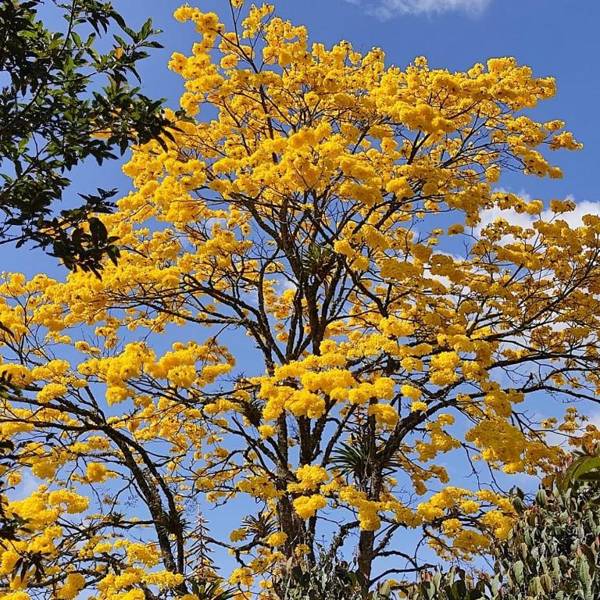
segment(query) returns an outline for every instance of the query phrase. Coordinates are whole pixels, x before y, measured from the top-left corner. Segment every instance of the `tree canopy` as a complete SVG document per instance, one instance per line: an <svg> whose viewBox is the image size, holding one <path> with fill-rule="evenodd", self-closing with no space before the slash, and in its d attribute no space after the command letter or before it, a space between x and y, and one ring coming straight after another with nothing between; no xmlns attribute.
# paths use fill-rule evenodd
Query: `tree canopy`
<svg viewBox="0 0 600 600"><path fill-rule="evenodd" d="M557 178L562 173L551 161L552 151L581 147L561 121L537 122L527 112L555 93L555 82L508 58L495 58L461 73L431 68L423 57L404 68L386 65L382 49L360 54L346 41L329 48L309 41L306 29L276 17L272 5L244 7L242 0L230 0L230 17L181 6L174 17L194 24L200 36L190 56L174 53L169 66L185 80L184 119L169 111L172 139L139 144L125 169L136 189L118 202L116 213L97 217L124 248L118 267L106 262L101 279L79 270L60 280L11 274L0 285L1 372L8 383L0 403L0 437L5 450L3 516L12 534L1 543L0 578L11 599L74 598L81 589L101 600L199 599L234 588L238 598L277 598L289 578L298 578L318 561L319 545L343 555L364 596L388 579L429 568L432 552L442 559L461 560L485 553L508 536L517 514L499 479L521 474L544 477L565 463L568 447L593 443L600 433L579 414L575 401L597 402L599 395L600 217L568 218L575 205L569 200L542 202L497 189L503 172ZM228 550L238 566L230 572L218 572L209 552ZM456 479L445 465L459 459L473 477ZM229 539L211 533L220 515L231 525Z"/></svg>
<svg viewBox="0 0 600 600"><path fill-rule="evenodd" d="M98 269L101 257L107 255L115 261L118 256L118 248L107 234L101 220L93 214L110 211L116 190L99 188L96 192L82 191L80 199L61 206L71 182L69 171L93 158L99 163L123 153L130 143L144 143L163 134L166 122L162 112L162 101L149 99L129 83L133 76L139 78L136 68L139 61L147 56L147 49L160 47L149 19L139 31L129 28L123 18L109 3L96 0L76 0L65 2L57 0L7 0L0 5L0 71L4 76L0 96L0 173L2 180L0 187L0 242L22 244L32 242L60 258L68 268ZM58 20L64 19L64 30L54 31L46 26L39 13L44 8ZM109 52L100 52L98 40L116 29Z"/></svg>

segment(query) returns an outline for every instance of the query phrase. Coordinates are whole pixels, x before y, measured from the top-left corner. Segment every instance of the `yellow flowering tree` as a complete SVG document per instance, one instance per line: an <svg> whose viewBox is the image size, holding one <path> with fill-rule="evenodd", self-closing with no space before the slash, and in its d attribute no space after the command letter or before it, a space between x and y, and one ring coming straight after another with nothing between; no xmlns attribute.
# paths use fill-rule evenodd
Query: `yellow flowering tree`
<svg viewBox="0 0 600 600"><path fill-rule="evenodd" d="M562 172L548 160L551 151L581 147L560 121L538 123L524 113L554 94L554 82L505 57L456 73L430 68L422 57L405 69L386 65L381 49L359 54L345 41L330 48L308 42L307 31L275 16L271 5L245 7L232 0L228 27L215 15L184 5L174 17L194 23L200 36L189 57L174 53L169 66L186 80L181 103L189 118L176 121L167 151L155 142L136 148L124 171L132 178L135 190L120 201L117 214L101 217L111 236L119 236L123 249L118 266L106 263L101 280L86 272L69 273L64 281L7 274L0 288L3 393L0 408L3 485L0 583L10 599L75 598L81 589L99 599L203 598L233 585L240 598L275 598L281 581L317 561L317 541L346 556L367 591L397 569L420 570L422 541L444 558L469 558L507 535L514 517L511 504L495 480L498 473L543 476L565 461L561 438L575 445L591 442L599 435L569 404L563 418L550 399L597 401L599 395L600 217L569 218L573 202L530 200L495 187L504 170L557 179ZM211 546L228 550L238 565L220 584L208 553ZM462 460L475 477L451 484L445 457ZM231 523L230 540L212 537L206 515ZM483 220L491 211L506 217Z"/></svg>

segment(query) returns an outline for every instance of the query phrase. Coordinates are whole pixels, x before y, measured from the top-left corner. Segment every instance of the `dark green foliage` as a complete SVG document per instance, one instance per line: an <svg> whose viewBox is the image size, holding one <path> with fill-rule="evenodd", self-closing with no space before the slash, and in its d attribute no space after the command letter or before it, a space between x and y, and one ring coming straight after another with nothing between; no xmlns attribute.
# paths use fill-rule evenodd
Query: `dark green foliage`
<svg viewBox="0 0 600 600"><path fill-rule="evenodd" d="M330 553L323 552L320 556L316 567L311 569L303 569L297 566L289 570L288 577L276 583L275 588L279 600L394 600L402 598L413 600L504 600L504 596L493 595L499 588L497 577L492 580L481 578L474 581L467 577L464 571L451 569L447 572L424 573L419 583L399 585L386 582L369 591L365 591L365 587L361 581L360 574L347 563Z"/></svg>
<svg viewBox="0 0 600 600"><path fill-rule="evenodd" d="M522 493L516 493L514 502L519 516L508 540L494 546L495 576L482 577L468 589L469 585L464 577L457 579L455 573L437 574L434 581L424 585L415 586L408 596L408 600L423 600L432 598L448 600L597 600L600 596L600 578L598 574L600 563L600 489L596 486L572 479L571 484L564 487L555 483L547 488L541 487L531 507L525 507ZM449 594L447 590L453 585L458 585L456 593Z"/></svg>
<svg viewBox="0 0 600 600"><path fill-rule="evenodd" d="M331 552L322 551L315 569L307 565L305 569L300 565L295 565L291 567L286 575L282 580L274 582L274 587L280 600L362 600L361 584L358 574L350 569L348 564L340 560Z"/></svg>
<svg viewBox="0 0 600 600"><path fill-rule="evenodd" d="M140 81L135 65L148 55L147 49L161 47L153 38L157 32L149 19L138 32L130 28L110 3L97 0L28 0L4 0L0 5L0 164L0 243L15 242L18 247L26 242L32 242L63 261L69 269L80 268L98 273L100 259L105 255L115 262L119 255L115 238L109 237L102 223L91 214L110 212L116 190L99 189L93 194L80 194L79 206L59 211L57 206L70 182L69 171L88 159L93 159L99 164L124 152L131 143L142 143L168 135L160 101L151 100L129 84L132 77ZM63 31L51 31L45 26L38 13L41 8L51 9L64 17ZM99 52L97 44L100 37L105 44L108 30L119 32L112 35L112 47L105 53Z"/></svg>
<svg viewBox="0 0 600 600"><path fill-rule="evenodd" d="M494 573L469 573L453 568L448 571L422 572L418 582L384 586L365 595L352 569L331 555L323 554L316 568L295 578L290 576L280 595L282 600L345 598L349 600L376 600L404 598L408 600L598 600L600 596L600 487L590 474L596 472L596 457L576 457L571 467L551 485L540 488L533 502L527 507L522 493L516 489L513 502L519 516L507 541L493 544Z"/></svg>
<svg viewBox="0 0 600 600"><path fill-rule="evenodd" d="M424 576L422 581L409 587L405 591L405 598L412 600L498 600L504 596L499 595L500 586L498 577L491 578L479 577L474 580L466 575L464 571L454 568L444 573L440 571Z"/></svg>
<svg viewBox="0 0 600 600"><path fill-rule="evenodd" d="M596 486L600 480L600 457L594 449L590 453L583 451L576 453L570 465L561 475L557 480L559 486L563 491L573 486L579 482L595 482Z"/></svg>
<svg viewBox="0 0 600 600"><path fill-rule="evenodd" d="M563 491L556 483L549 489L540 489L532 507L522 511L509 540L498 546L496 558L497 568L506 581L508 594L501 597L517 600L551 598L557 600L593 600L600 597L600 579L596 575L600 562L600 488L583 483L575 483Z"/></svg>

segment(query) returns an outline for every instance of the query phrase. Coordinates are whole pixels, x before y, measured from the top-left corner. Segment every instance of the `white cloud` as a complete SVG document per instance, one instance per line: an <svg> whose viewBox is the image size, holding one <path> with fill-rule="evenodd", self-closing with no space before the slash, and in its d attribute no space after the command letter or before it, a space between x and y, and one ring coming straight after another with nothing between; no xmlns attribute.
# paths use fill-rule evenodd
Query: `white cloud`
<svg viewBox="0 0 600 600"><path fill-rule="evenodd" d="M574 196L567 196L565 199L574 201L576 205L574 210L566 213L556 214L547 209L542 212L539 218L523 213L518 213L512 209L501 209L498 207L482 210L480 213L481 220L474 233L478 238L482 229L498 219L503 219L507 221L511 224L525 228L530 227L538 220L549 222L559 219L564 221L568 224L570 228L574 229L583 225L583 216L588 215L596 215L600 216L600 202L586 201L575 202ZM509 243L514 241L513 236L504 236L500 243ZM522 193L518 195L527 202L532 198L526 194Z"/></svg>
<svg viewBox="0 0 600 600"><path fill-rule="evenodd" d="M277 289L282 293L289 290L296 290L297 288L296 283L287 278L281 278L277 280Z"/></svg>
<svg viewBox="0 0 600 600"><path fill-rule="evenodd" d="M530 226L536 219L525 213L519 213L512 209L502 209L498 207L494 207L489 209L485 209L480 212L480 223L476 230L478 234L483 228L499 219L503 219L507 221L512 225L520 226L525 228Z"/></svg>
<svg viewBox="0 0 600 600"><path fill-rule="evenodd" d="M519 213L512 209L504 209L494 206L494 207L480 211L480 222L474 230L475 237L479 238L483 229L497 220L502 219L508 222L512 225L518 226L524 228L529 228L535 220L534 217L525 213ZM511 235L504 235L499 242L503 245L515 242L515 238ZM526 193L522 192L518 195L526 202L531 202L531 197ZM499 188L495 192L505 192L506 190Z"/></svg>
<svg viewBox="0 0 600 600"><path fill-rule="evenodd" d="M23 475L21 482L17 485L15 489L8 492L8 495L11 501L21 500L28 497L44 483L43 481L33 476L29 470L25 470L22 475Z"/></svg>
<svg viewBox="0 0 600 600"><path fill-rule="evenodd" d="M600 412L593 412L589 415L587 415L588 418L587 423L594 426L598 429L600 430Z"/></svg>
<svg viewBox="0 0 600 600"><path fill-rule="evenodd" d="M582 217L586 215L600 215L600 202L586 201L582 201L580 202L576 202L576 208L572 211L555 216L551 211L547 210L542 213L542 220L552 220L552 218L564 220L571 228L576 228L583 225ZM566 199L575 200L571 195Z"/></svg>
<svg viewBox="0 0 600 600"><path fill-rule="evenodd" d="M346 0L354 4L364 6L368 13L372 14L384 20L403 15L428 15L452 12L462 12L472 16L480 15L488 6L492 0L378 0L375 2L371 2L363 0Z"/></svg>

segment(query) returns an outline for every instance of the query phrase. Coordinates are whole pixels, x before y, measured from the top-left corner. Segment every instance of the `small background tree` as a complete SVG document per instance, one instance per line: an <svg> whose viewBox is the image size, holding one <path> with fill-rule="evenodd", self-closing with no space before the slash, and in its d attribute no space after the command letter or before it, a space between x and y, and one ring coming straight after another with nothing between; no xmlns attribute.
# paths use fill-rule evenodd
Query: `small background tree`
<svg viewBox="0 0 600 600"><path fill-rule="evenodd" d="M154 38L157 32L149 19L139 31L130 28L110 3L97 0L6 0L0 4L0 72L3 76L0 98L0 176L0 243L16 243L18 247L30 241L61 259L67 267L97 271L104 254L115 261L119 255L116 239L108 235L99 215L115 208L111 201L117 190L98 189L97 193L80 193L83 202L64 198L70 184L69 172L89 158L101 163L122 153L133 143L143 143L166 134L161 100L151 100L129 84L132 76L139 78L136 68L138 62L147 56L147 49L162 47ZM64 29L56 31L47 28L38 13L42 8L64 18ZM107 53L100 50L99 38L111 31L113 46Z"/></svg>

